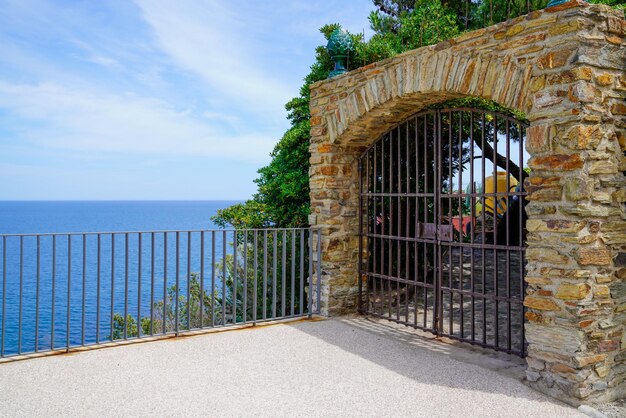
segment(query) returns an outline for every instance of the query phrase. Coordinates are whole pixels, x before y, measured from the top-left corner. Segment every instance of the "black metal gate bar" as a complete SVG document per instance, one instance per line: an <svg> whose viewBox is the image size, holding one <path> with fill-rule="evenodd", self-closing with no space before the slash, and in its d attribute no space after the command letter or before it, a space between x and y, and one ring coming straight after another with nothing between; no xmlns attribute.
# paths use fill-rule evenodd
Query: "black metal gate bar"
<svg viewBox="0 0 626 418"><path fill-rule="evenodd" d="M527 125L508 116L479 109L459 108L420 112L389 131L364 152L359 163L360 178L359 311L463 341L524 356L525 346L523 328L525 203L523 142ZM513 161L514 142L518 142L517 161Z"/></svg>

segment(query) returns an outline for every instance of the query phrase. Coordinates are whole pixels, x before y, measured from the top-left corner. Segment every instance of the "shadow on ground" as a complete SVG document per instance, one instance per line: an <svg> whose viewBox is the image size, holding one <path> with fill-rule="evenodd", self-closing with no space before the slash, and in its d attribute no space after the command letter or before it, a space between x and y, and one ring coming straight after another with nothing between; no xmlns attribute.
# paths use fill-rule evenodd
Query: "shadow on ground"
<svg viewBox="0 0 626 418"><path fill-rule="evenodd" d="M532 401L564 406L565 404L535 391L522 383L525 367L525 361L518 357L480 348L467 344L437 338L430 334L381 319L356 316L339 318L328 320L322 327L310 322L290 323L291 327L396 373L420 383L470 391L477 391L526 399ZM494 381L494 372L498 373ZM376 344L371 344L374 337Z"/></svg>

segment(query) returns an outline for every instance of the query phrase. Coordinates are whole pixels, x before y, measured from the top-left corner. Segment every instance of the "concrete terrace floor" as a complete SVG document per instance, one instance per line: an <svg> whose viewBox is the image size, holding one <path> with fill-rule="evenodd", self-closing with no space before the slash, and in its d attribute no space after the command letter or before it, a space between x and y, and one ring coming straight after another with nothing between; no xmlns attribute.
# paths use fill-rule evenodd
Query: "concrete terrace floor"
<svg viewBox="0 0 626 418"><path fill-rule="evenodd" d="M383 321L360 318L342 318L320 321L301 321L122 346L0 364L0 416L342 416L406 416L565 417L584 416L577 410L533 391L521 382L523 371L520 360L508 361L509 357L456 344L445 344L418 332Z"/></svg>

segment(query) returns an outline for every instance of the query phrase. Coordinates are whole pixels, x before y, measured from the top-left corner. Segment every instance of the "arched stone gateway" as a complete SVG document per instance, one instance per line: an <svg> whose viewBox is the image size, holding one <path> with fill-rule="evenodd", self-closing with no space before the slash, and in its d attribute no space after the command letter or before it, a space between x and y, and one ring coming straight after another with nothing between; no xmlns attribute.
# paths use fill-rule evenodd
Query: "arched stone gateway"
<svg viewBox="0 0 626 418"><path fill-rule="evenodd" d="M534 387L574 403L622 397L626 394L626 178L626 103L626 24L622 14L605 7L574 0L428 47L421 48L312 85L311 90L311 224L321 228L322 312L329 315L357 312L359 289L359 208L360 184L359 161L365 150L396 125L430 105L465 96L483 97L525 113L529 122L525 144L531 173L526 180L527 202L525 291L527 359L527 379Z"/></svg>

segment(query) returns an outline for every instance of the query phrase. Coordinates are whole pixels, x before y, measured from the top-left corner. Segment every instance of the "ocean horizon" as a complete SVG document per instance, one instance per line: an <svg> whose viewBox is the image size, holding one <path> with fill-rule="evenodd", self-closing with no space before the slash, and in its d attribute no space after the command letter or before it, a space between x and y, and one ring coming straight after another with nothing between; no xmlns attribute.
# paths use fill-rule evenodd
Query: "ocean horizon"
<svg viewBox="0 0 626 418"><path fill-rule="evenodd" d="M106 339L111 335L112 313L130 312L143 317L150 312L151 303L162 299L166 289L170 289L181 276L180 291L184 295L187 289L188 272L200 272L201 257L204 261L205 285L209 287L211 263L220 261L226 252L232 252L232 237L221 232L205 234L206 241L215 240L215 247L201 254L201 232L188 233L184 231L219 229L210 219L218 210L242 201L228 200L185 201L179 200L61 201L0 201L0 280L1 322L4 326L2 345L3 353L25 352L63 346L68 339L73 344L96 342L97 334ZM11 234L61 234L54 236L6 236ZM152 231L182 231L178 233L149 233Z"/></svg>
<svg viewBox="0 0 626 418"><path fill-rule="evenodd" d="M129 231L210 229L217 228L210 218L220 210L244 200L1 200L0 205L0 234L90 232L106 232Z"/></svg>

